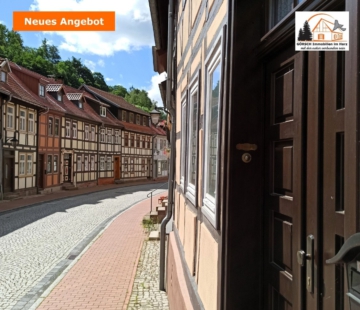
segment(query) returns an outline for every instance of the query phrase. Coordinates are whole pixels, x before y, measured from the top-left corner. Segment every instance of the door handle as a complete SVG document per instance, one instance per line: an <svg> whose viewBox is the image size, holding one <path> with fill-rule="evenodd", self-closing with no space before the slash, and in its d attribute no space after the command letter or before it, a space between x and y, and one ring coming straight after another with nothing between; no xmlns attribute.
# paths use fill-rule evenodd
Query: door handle
<svg viewBox="0 0 360 310"><path fill-rule="evenodd" d="M314 289L314 236L310 234L307 238L306 247L306 252L302 250L298 251L297 254L297 259L298 263L303 267L304 266L306 261L306 286L307 290L309 293L313 293Z"/></svg>
<svg viewBox="0 0 360 310"><path fill-rule="evenodd" d="M238 150L247 151L253 151L257 150L257 146L256 144L244 143L239 143L236 145L236 149Z"/></svg>

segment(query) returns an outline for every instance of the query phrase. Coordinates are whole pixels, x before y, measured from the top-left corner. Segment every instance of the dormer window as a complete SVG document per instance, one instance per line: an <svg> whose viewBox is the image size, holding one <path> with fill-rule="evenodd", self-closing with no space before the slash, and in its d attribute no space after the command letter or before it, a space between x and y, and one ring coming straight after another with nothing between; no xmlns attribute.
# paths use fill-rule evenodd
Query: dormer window
<svg viewBox="0 0 360 310"><path fill-rule="evenodd" d="M144 115L143 118L143 125L146 126L147 125L146 122L147 119Z"/></svg>
<svg viewBox="0 0 360 310"><path fill-rule="evenodd" d="M79 100L78 103L78 107L82 109L83 108L83 104L81 100Z"/></svg>
<svg viewBox="0 0 360 310"><path fill-rule="evenodd" d="M2 71L1 72L0 78L2 82L6 82L6 72Z"/></svg>
<svg viewBox="0 0 360 310"><path fill-rule="evenodd" d="M40 84L39 85L39 96L40 96L44 97L45 95L45 86Z"/></svg>
<svg viewBox="0 0 360 310"><path fill-rule="evenodd" d="M126 121L126 114L127 112L123 110L122 113L122 121Z"/></svg>
<svg viewBox="0 0 360 310"><path fill-rule="evenodd" d="M106 107L102 106L100 106L100 114L102 117L106 117Z"/></svg>
<svg viewBox="0 0 360 310"><path fill-rule="evenodd" d="M140 124L140 115L136 115L136 124Z"/></svg>
<svg viewBox="0 0 360 310"><path fill-rule="evenodd" d="M131 113L130 114L129 122L134 123L134 115L135 114Z"/></svg>
<svg viewBox="0 0 360 310"><path fill-rule="evenodd" d="M62 97L61 93L57 93L57 100L61 102L62 101Z"/></svg>

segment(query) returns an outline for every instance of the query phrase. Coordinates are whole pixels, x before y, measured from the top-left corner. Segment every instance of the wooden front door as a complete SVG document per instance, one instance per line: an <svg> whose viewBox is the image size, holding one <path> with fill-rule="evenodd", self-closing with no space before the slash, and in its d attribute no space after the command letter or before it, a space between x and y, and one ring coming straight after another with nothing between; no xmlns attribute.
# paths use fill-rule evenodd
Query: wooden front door
<svg viewBox="0 0 360 310"><path fill-rule="evenodd" d="M14 158L12 157L4 157L4 171L3 180L4 188L4 192L9 192L13 191L14 181Z"/></svg>
<svg viewBox="0 0 360 310"><path fill-rule="evenodd" d="M303 92L304 72L304 55L300 53L293 56L291 52L282 54L269 63L266 68L266 109L265 140L266 153L265 157L266 181L264 203L264 215L265 223L264 235L265 253L264 258L265 296L265 309L278 310L301 309L302 297L302 289L304 282L302 275L302 268L297 262L297 251L302 249L302 244L304 223L303 210L304 160L303 156L304 120L304 96Z"/></svg>
<svg viewBox="0 0 360 310"><path fill-rule="evenodd" d="M38 188L43 189L44 187L44 175L45 165L44 158L44 154L39 154L38 165Z"/></svg>
<svg viewBox="0 0 360 310"><path fill-rule="evenodd" d="M64 156L64 182L71 182L72 180L72 154L65 153Z"/></svg>
<svg viewBox="0 0 360 310"><path fill-rule="evenodd" d="M345 138L356 131L356 124L345 122L346 112L346 87L345 52L329 52L295 53L289 49L266 64L265 71L266 83L265 160L264 235L264 309L279 310L297 309L316 310L338 310L349 309L346 279L343 266L329 265L325 262L337 253L346 239L356 231L356 217L350 215L356 214L356 205L350 195L351 191L345 186L347 178L355 168L350 169L350 160L354 157L355 151Z"/></svg>
<svg viewBox="0 0 360 310"><path fill-rule="evenodd" d="M120 157L115 157L114 170L114 176L116 180L120 179Z"/></svg>

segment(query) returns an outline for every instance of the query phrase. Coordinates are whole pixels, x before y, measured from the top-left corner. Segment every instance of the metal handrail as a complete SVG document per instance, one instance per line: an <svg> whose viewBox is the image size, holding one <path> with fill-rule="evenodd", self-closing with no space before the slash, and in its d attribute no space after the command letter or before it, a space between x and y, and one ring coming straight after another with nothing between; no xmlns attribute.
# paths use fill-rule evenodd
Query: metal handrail
<svg viewBox="0 0 360 310"><path fill-rule="evenodd" d="M153 190L149 193L147 194L147 198L151 197L151 208L150 212L152 212L152 200L153 192L154 192L159 189L161 189L164 185L168 185L168 182L163 183L160 187L159 187Z"/></svg>

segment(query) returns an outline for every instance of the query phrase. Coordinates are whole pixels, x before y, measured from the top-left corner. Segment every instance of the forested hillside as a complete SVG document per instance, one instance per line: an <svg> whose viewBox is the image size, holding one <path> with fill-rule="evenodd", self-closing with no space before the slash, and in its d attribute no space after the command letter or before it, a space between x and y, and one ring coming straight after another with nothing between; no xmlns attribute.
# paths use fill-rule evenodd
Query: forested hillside
<svg viewBox="0 0 360 310"><path fill-rule="evenodd" d="M83 64L80 58L73 57L70 59L62 60L57 47L51 44L44 38L41 45L37 48L33 48L25 46L21 35L17 32L10 30L4 25L0 23L0 56L5 57L14 62L20 65L45 76L53 76L57 78L61 78L66 84L76 88L85 83L86 84L114 94L123 97L127 101L145 111L150 112L156 106L157 102L150 99L146 91L132 87L128 89L120 85L110 86L106 84L103 74L99 72L92 72L87 66Z"/></svg>

